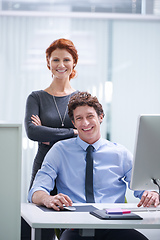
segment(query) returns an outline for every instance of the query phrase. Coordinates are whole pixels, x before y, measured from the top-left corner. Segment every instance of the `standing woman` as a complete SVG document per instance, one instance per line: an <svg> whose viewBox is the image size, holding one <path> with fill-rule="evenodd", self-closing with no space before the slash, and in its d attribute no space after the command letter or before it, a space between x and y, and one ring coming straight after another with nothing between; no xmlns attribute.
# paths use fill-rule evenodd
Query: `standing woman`
<svg viewBox="0 0 160 240"><path fill-rule="evenodd" d="M38 141L38 151L33 164L32 174L30 186L31 187L33 183L35 176L37 172L40 168L46 154L53 145L55 143L60 140L74 137L77 135L77 131L72 124L69 118L68 113L68 103L71 96L77 92L71 85L70 80L75 77L76 73L75 67L77 63L78 59L77 51L71 40L61 39L54 41L46 50L46 54L47 66L51 72L52 77L52 81L49 87L44 90L35 91L31 93L28 97L26 105L25 126L28 138L34 141Z"/></svg>
<svg viewBox="0 0 160 240"><path fill-rule="evenodd" d="M68 103L71 96L77 92L71 85L70 80L76 76L76 72L75 67L77 63L78 59L77 51L72 41L62 38L55 41L46 49L46 53L47 67L51 71L52 79L50 86L43 90L34 91L28 96L26 104L25 125L26 132L29 139L33 140L38 142L38 151L35 157L33 164L31 180L30 185L30 189L32 185L36 174L39 169L40 169L45 156L49 150L57 141L69 138L75 137L78 132L74 127L68 115ZM21 239L30 239L30 230L22 218L21 233ZM43 229L42 234L42 239L48 239L46 240L54 239L54 230L47 229ZM52 196L56 193L55 189L51 193Z"/></svg>

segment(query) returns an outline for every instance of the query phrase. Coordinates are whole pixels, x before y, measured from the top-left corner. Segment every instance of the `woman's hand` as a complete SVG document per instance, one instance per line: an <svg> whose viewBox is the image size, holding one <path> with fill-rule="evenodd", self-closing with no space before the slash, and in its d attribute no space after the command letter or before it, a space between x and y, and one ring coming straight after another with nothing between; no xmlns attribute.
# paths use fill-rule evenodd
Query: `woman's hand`
<svg viewBox="0 0 160 240"><path fill-rule="evenodd" d="M31 118L32 119L32 123L36 126L42 126L41 121L38 115L32 115Z"/></svg>
<svg viewBox="0 0 160 240"><path fill-rule="evenodd" d="M78 135L78 130L77 129L73 129L75 137L76 136Z"/></svg>

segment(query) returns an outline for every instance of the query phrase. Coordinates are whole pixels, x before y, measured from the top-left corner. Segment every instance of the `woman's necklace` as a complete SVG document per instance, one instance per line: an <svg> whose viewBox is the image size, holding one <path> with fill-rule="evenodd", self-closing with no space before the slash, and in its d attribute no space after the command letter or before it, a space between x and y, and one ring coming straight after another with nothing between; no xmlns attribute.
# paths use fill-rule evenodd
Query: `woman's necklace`
<svg viewBox="0 0 160 240"><path fill-rule="evenodd" d="M54 95L53 94L53 98L58 114L61 121L61 125L63 128L64 124L64 121L67 113L68 107L68 103L67 104L63 118L63 120L59 110L56 100ZM70 96L68 100L69 103Z"/></svg>

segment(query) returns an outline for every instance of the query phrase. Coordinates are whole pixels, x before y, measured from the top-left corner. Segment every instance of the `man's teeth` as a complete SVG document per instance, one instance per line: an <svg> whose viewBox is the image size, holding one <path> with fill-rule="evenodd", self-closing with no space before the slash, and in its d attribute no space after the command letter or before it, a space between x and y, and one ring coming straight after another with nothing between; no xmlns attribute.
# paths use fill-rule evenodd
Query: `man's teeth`
<svg viewBox="0 0 160 240"><path fill-rule="evenodd" d="M91 127L87 129L82 129L85 131L87 131L91 129Z"/></svg>

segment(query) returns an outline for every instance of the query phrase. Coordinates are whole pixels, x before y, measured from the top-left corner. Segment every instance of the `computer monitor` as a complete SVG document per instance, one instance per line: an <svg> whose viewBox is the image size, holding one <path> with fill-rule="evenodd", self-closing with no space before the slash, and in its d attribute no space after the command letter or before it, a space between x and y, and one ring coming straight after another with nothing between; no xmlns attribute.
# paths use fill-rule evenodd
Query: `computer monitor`
<svg viewBox="0 0 160 240"><path fill-rule="evenodd" d="M160 114L152 115L148 115L144 114L139 116L138 123L136 139L135 143L135 147L133 155L133 167L132 171L131 184L130 186L132 190L156 190L156 191L160 190L158 186L159 184L160 186Z"/></svg>

